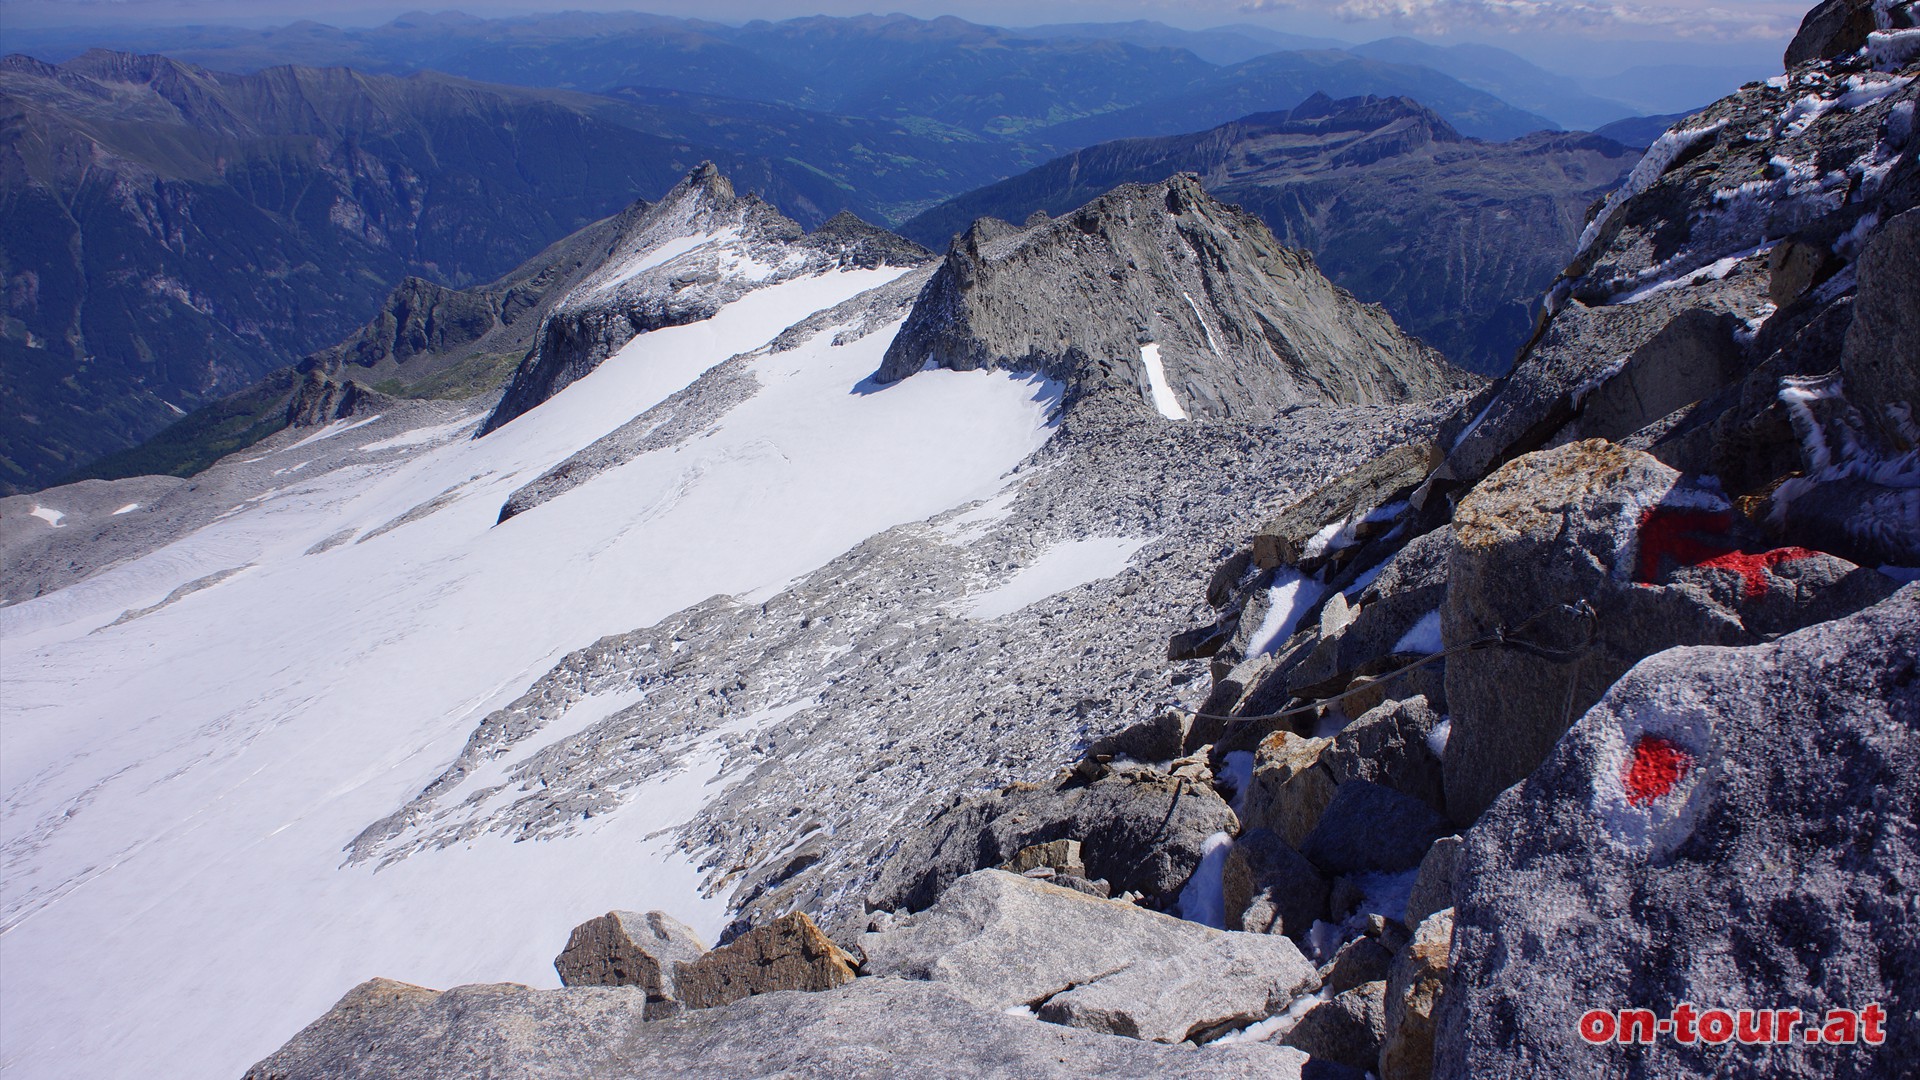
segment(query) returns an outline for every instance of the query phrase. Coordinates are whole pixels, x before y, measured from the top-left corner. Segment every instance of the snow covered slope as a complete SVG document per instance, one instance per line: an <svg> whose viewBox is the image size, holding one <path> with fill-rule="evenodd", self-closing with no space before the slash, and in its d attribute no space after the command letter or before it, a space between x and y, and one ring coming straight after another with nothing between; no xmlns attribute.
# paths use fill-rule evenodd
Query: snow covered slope
<svg viewBox="0 0 1920 1080"><path fill-rule="evenodd" d="M564 652L719 593L752 593L805 573L872 533L983 496L1046 438L1052 398L1044 385L998 373L945 373L880 393L852 392L877 365L890 333L835 346L832 334L749 363L761 389L697 439L645 457L494 529L500 502L519 484L786 326L901 273L888 269L828 273L753 291L706 321L644 334L559 396L484 439L451 438L445 422L412 432L389 421L343 423L268 452L284 484L177 542L74 587L0 611L6 650L0 782L4 784L4 1059L10 1073L39 1077L236 1075L371 971L430 985L505 978L552 983L551 956L570 925L613 904L668 907L712 937L724 906L697 894L695 870L652 833L681 823L715 791L711 756L693 752L620 813L583 824L564 846L491 835L387 865L343 865L343 850L358 832L415 794L452 759L480 717L517 695ZM632 695L583 699L543 739L554 739L638 700ZM164 604L182 585L215 579Z"/></svg>
<svg viewBox="0 0 1920 1080"><path fill-rule="evenodd" d="M574 924L614 907L667 910L709 937L800 908L841 936L864 922L863 894L888 853L956 797L1043 775L1082 744L1203 693L1205 662L1163 659L1223 538L1244 535L1273 509L1401 440L1434 437L1444 403L1298 406L1263 420L1168 419L1136 387L1074 399L1059 382L997 363L879 378L909 318L926 319L928 269L875 229L844 221L796 238L766 209L701 172L608 255L609 296L556 307L542 334L581 347L535 354L499 405L398 402L315 431L284 432L186 482L150 478L54 489L0 509L0 539L44 568L79 560L63 586L0 611L5 686L0 698L0 1069L30 1077L237 1075L363 979L376 975L432 986L504 979L553 986L551 959ZM1199 292L1179 303L1207 329L1229 325L1221 305ZM1307 350L1341 402L1339 356ZM1210 375L1196 350L1172 390ZM731 235L725 216L761 222L759 236ZM665 303L673 319L633 318Z"/></svg>

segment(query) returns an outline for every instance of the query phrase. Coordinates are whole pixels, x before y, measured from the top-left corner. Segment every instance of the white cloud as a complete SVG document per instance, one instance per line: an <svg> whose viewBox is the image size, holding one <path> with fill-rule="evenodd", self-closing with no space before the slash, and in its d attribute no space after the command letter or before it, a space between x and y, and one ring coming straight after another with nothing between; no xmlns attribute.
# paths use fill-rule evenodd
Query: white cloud
<svg viewBox="0 0 1920 1080"><path fill-rule="evenodd" d="M1403 29L1437 36L1493 30L1513 33L1640 32L1662 36L1713 38L1778 38L1793 34L1805 9L1803 3L1754 0L1748 2L1643 4L1600 0L1337 0L1329 4L1303 3L1298 0L1252 0L1240 6L1243 12L1284 11L1321 11L1352 22L1386 22Z"/></svg>

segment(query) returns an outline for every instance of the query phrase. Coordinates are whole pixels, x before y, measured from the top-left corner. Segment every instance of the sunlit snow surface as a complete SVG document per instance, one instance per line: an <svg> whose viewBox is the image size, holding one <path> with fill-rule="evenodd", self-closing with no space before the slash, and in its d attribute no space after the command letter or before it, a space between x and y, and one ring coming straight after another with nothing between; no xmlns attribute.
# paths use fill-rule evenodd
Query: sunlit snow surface
<svg viewBox="0 0 1920 1080"><path fill-rule="evenodd" d="M966 617L985 620L1000 618L1041 600L1073 588L1117 575L1125 569L1133 556L1152 540L1125 538L1087 538L1053 545L1004 583L974 598Z"/></svg>
<svg viewBox="0 0 1920 1080"><path fill-rule="evenodd" d="M762 389L702 436L643 456L496 528L497 511L510 492L734 354L756 347L790 324L899 273L882 269L801 279L751 293L708 322L646 334L553 400L478 441L441 429L384 440L418 449L398 456L346 455L332 472L316 467L173 545L56 593L0 611L5 686L0 698L0 785L5 789L0 914L0 1064L19 1077L238 1076L363 979L377 975L438 987L483 980L556 985L551 961L572 925L612 908L664 908L713 939L725 898L699 899L694 868L657 831L683 822L724 787L720 750L697 748L680 767L563 841L514 843L496 834L391 864L343 866L343 846L446 769L482 716L514 699L566 652L657 620L716 593L741 594L800 576L882 529L995 494L1006 472L1044 442L1057 390L1002 373L939 371L866 393L891 331L832 348L833 333L753 362ZM500 767L631 701L589 699ZM180 585L250 564L252 568L116 627L121 613L153 606ZM348 529L365 543L319 543ZM315 434L331 442L350 432L345 423ZM435 511L394 523L437 500Z"/></svg>
<svg viewBox="0 0 1920 1080"><path fill-rule="evenodd" d="M1148 377L1151 400L1157 412L1167 419L1184 420L1189 419L1168 381L1158 345L1152 343L1141 346L1141 358Z"/></svg>

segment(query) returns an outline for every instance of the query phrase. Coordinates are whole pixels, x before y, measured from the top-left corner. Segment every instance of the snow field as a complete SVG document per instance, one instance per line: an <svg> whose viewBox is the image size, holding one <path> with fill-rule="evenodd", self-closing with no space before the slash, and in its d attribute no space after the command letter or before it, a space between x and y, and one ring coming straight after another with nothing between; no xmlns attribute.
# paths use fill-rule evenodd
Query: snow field
<svg viewBox="0 0 1920 1080"><path fill-rule="evenodd" d="M668 910L711 939L724 921L724 897L702 898L695 869L666 836L722 789L723 751L707 745L562 841L517 843L498 833L385 865L344 865L344 845L417 793L455 758L479 720L519 695L566 652L656 620L714 594L739 594L800 576L879 531L993 494L1007 471L1044 442L1057 389L997 372L941 372L871 393L861 382L877 367L891 333L832 348L832 334L752 363L763 389L698 438L641 457L496 528L498 508L512 491L738 352L901 271L880 269L798 279L751 293L706 322L645 334L564 393L481 440L424 430L382 441L416 450L393 461L307 468L294 483L160 550L57 593L0 611L7 653L0 707L0 853L9 867L0 892L0 1061L23 1077L238 1075L364 979L379 975L438 988L476 980L556 985L550 962L573 925L615 907ZM489 763L507 775L543 748L640 699L583 700L562 722ZM120 626L103 629L124 611L153 605L181 584L249 564L254 568ZM367 534L445 496L444 506L372 539L305 554L344 529ZM266 456L348 435L354 424L325 429Z"/></svg>

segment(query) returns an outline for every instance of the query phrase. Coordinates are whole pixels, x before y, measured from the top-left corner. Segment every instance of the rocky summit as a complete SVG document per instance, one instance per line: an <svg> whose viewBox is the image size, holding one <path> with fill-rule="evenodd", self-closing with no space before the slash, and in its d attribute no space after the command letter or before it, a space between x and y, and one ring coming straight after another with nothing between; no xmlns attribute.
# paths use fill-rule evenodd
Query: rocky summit
<svg viewBox="0 0 1920 1080"><path fill-rule="evenodd" d="M941 258L850 217L807 232L709 166L596 232L515 323L539 319L509 387L438 401L302 385L302 419L191 478L99 480L0 500L0 547L24 583L8 587L6 992L22 1060L52 1076L99 1072L131 1058L259 1079L499 1075L1441 1078L1903 1077L1919 1053L1914 802L1920 795L1920 451L1915 239L1920 236L1920 33L1911 3L1830 0L1808 16L1784 70L1672 125L1588 214L1511 373L1489 384L1461 373L1189 176L1119 187L1057 217L974 222ZM426 357L503 331L496 309L416 288L426 309L352 341ZM49 971L88 973L88 995L57 994ZM103 1046L65 1038L80 1017Z"/></svg>
<svg viewBox="0 0 1920 1080"><path fill-rule="evenodd" d="M993 366L1035 371L1065 382L1074 396L1109 393L1176 418L1266 420L1288 405L1315 403L1392 403L1431 397L1468 382L1431 349L1402 332L1387 315L1330 284L1302 251L1281 247L1261 221L1216 201L1202 190L1198 177L1184 174L1160 184L1123 186L1064 217L1003 234L982 223L956 241L891 345L876 379L884 385L927 367L967 370Z"/></svg>
<svg viewBox="0 0 1920 1080"><path fill-rule="evenodd" d="M860 222L850 214L837 217L810 235L755 195L739 196L713 163L703 163L657 203L636 215L613 241L603 261L556 304L543 321L535 343L480 429L482 436L542 403L592 370L639 333L710 319L721 307L751 291L792 278L850 266L911 266L930 257L918 246Z"/></svg>

